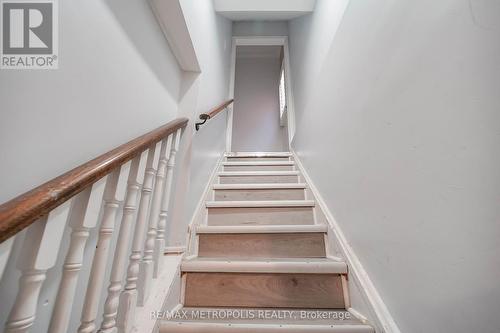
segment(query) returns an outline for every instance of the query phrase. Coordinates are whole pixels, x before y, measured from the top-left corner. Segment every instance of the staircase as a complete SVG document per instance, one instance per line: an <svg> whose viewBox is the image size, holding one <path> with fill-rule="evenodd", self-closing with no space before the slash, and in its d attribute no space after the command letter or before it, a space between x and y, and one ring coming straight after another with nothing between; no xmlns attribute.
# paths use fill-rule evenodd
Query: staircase
<svg viewBox="0 0 500 333"><path fill-rule="evenodd" d="M171 318L161 321L160 333L180 333L189 332L210 333L233 332L334 332L351 333L374 332L373 328L357 319L346 309L350 307L347 285L347 265L342 259L328 255L327 226L315 222L315 200L308 200L307 186L297 168L290 153L231 153L226 156L219 169L216 184L212 184L213 200L206 202L206 223L196 227L195 255L185 257L181 264L182 286L181 298L182 306Z"/></svg>

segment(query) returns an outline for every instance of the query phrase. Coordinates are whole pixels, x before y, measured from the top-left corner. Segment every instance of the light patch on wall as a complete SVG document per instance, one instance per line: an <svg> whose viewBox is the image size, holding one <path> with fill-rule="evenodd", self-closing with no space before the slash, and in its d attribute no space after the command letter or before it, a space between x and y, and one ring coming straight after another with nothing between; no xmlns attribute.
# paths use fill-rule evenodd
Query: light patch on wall
<svg viewBox="0 0 500 333"><path fill-rule="evenodd" d="M500 22L498 18L500 14L500 1L496 0L469 0L470 11L473 23L478 27L483 29L496 31L500 31Z"/></svg>

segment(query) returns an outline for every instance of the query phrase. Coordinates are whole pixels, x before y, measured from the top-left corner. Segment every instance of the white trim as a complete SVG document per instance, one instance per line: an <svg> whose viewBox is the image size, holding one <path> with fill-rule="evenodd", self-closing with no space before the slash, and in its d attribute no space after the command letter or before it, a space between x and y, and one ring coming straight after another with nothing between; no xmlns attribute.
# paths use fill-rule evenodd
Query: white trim
<svg viewBox="0 0 500 333"><path fill-rule="evenodd" d="M287 94L286 83L287 85L286 78L286 74L287 76L285 65L284 56L281 62L280 73L279 88L279 92L280 114L280 126L283 127L286 125L286 118L287 102L286 98ZM283 77L283 84L284 96L282 96L281 85L282 84L281 80ZM282 97L285 97L283 102ZM281 103L284 102L284 104Z"/></svg>
<svg viewBox="0 0 500 333"><path fill-rule="evenodd" d="M292 78L290 60L288 41L287 37L283 46L284 53L285 73L285 77L286 83L285 83L287 102L287 109L286 113L287 123L287 127L289 139L289 148L291 151L291 143L293 139L295 132L296 125L295 118L294 99L292 82Z"/></svg>
<svg viewBox="0 0 500 333"><path fill-rule="evenodd" d="M292 77L290 67L290 58L288 36L241 36L232 38L231 62L230 67L230 79L228 99L233 99L234 97L236 54L236 46L255 46L264 45L273 46L271 45L283 46L283 61L285 65L285 84L287 100L287 109L286 114L288 129L289 143L289 148L291 148L291 144L295 131L295 117L294 102L292 83ZM230 153L232 145L232 136L233 112L234 102L228 111L226 134L226 151Z"/></svg>
<svg viewBox="0 0 500 333"><path fill-rule="evenodd" d="M162 1L156 0L148 0L153 13L167 41L170 48L182 70L199 73L201 70L192 39L187 26L186 18L182 10L181 5L179 0Z"/></svg>
<svg viewBox="0 0 500 333"><path fill-rule="evenodd" d="M253 333L258 331L260 333L290 332L297 333L374 333L374 329L368 325L360 324L339 324L317 325L269 324L257 323L251 324L229 323L231 324L208 322L186 322L162 321L160 325L160 333L172 332L183 333Z"/></svg>
<svg viewBox="0 0 500 333"><path fill-rule="evenodd" d="M294 273L299 274L303 273L314 274L343 274L347 273L347 265L343 262L325 260L293 261L279 260L269 261L258 261L242 260L244 261L221 259L223 260L198 260L185 261L181 262L181 272L206 272L229 273Z"/></svg>
<svg viewBox="0 0 500 333"><path fill-rule="evenodd" d="M359 259L350 245L341 229L339 224L337 223L321 195L304 168L296 153L292 150L293 155L298 167L312 192L320 208L323 212L332 230L339 248L342 252L348 265L350 273L359 289L362 296L366 302L370 306L379 327L386 333L399 333L401 332L378 292Z"/></svg>
<svg viewBox="0 0 500 333"><path fill-rule="evenodd" d="M222 165L225 166L294 166L294 162L292 161L237 161L235 162L223 162Z"/></svg>
<svg viewBox="0 0 500 333"><path fill-rule="evenodd" d="M226 152L225 155L227 157L253 157L257 158L264 157L290 157L293 155L289 152Z"/></svg>
<svg viewBox="0 0 500 333"><path fill-rule="evenodd" d="M299 171L225 171L221 172L216 173L219 177L238 176L297 176L299 175Z"/></svg>
<svg viewBox="0 0 500 333"><path fill-rule="evenodd" d="M201 214L205 213L205 208L206 210L205 204L211 191L211 186L215 181L218 174L218 170L222 161L225 157L224 154L221 154L214 167L210 175L207 183L199 200L195 209L195 213L193 214L191 219L188 225L188 229L186 247L187 251L185 253L189 253L192 249L192 241L192 234L197 220Z"/></svg>
<svg viewBox="0 0 500 333"><path fill-rule="evenodd" d="M171 309L171 312L174 313L179 311L183 308L183 304L179 303L176 306Z"/></svg>
<svg viewBox="0 0 500 333"><path fill-rule="evenodd" d="M271 183L267 184L265 183L263 184L215 184L212 186L213 190L242 190L263 189L306 189L307 185L304 183Z"/></svg>
<svg viewBox="0 0 500 333"><path fill-rule="evenodd" d="M230 80L229 85L228 100L234 99L235 74L236 58L236 46L235 39L233 36L232 41L231 51L230 70ZM226 152L230 152L232 145L232 134L233 116L233 112L235 101L228 107L226 127Z"/></svg>
<svg viewBox="0 0 500 333"><path fill-rule="evenodd" d="M359 312L351 307L347 307L347 311L349 311L355 318L359 320L363 323L365 324L369 324L369 320L363 315Z"/></svg>
<svg viewBox="0 0 500 333"><path fill-rule="evenodd" d="M329 230L326 225L259 225L255 226L198 226L196 229L197 234L210 234L233 233L252 233L256 234L263 233L325 233Z"/></svg>
<svg viewBox="0 0 500 333"><path fill-rule="evenodd" d="M168 246L164 248L164 254L182 254L186 251L187 247L185 246Z"/></svg>
<svg viewBox="0 0 500 333"><path fill-rule="evenodd" d="M206 201L206 208L250 208L273 207L314 207L316 203L312 200L276 200L272 201Z"/></svg>
<svg viewBox="0 0 500 333"><path fill-rule="evenodd" d="M264 46L268 45L269 46L276 45L283 46L288 38L287 36L241 36L237 37L233 37L233 41L234 41L236 46Z"/></svg>

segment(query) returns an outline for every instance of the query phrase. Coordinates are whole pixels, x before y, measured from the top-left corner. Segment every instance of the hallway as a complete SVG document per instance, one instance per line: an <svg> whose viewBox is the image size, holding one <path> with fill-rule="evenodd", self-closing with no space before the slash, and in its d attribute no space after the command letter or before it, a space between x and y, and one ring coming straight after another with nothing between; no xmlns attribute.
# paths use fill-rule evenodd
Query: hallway
<svg viewBox="0 0 500 333"><path fill-rule="evenodd" d="M285 126L281 126L279 96L279 88L282 65L282 46L236 46L235 92L235 99L233 115L233 133L232 150L241 152L251 151L271 152L288 151L288 135Z"/></svg>

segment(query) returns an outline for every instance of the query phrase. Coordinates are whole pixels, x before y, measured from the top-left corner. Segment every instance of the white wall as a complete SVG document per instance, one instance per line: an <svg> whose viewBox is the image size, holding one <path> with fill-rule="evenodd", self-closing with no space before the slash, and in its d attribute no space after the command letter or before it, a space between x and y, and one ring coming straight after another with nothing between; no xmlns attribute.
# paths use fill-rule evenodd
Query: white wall
<svg viewBox="0 0 500 333"><path fill-rule="evenodd" d="M177 117L177 102L181 81L181 72L152 13L147 1L93 0L82 1L66 0L59 2L60 14L60 69L52 71L0 71L0 175L1 179L0 202L7 200L90 159L153 129ZM37 311L37 318L31 332L47 332L51 314L61 274L61 267L68 248L69 233L66 229L55 268L50 270L42 289ZM19 273L15 266L25 232L17 234L13 250L0 286L0 324L2 328L12 306L17 292ZM97 238L97 228L91 231L85 255L72 314L69 332L74 332L79 325L81 310ZM100 205L100 198L94 198L97 211ZM97 321L101 321L102 306ZM106 288L109 278L107 274L105 280ZM122 194L125 181L120 185ZM104 178L97 183L104 185ZM126 172L122 172L122 177L126 178ZM115 231L113 243L118 235ZM103 291L101 302L106 295ZM118 221L115 230L119 229Z"/></svg>
<svg viewBox="0 0 500 333"><path fill-rule="evenodd" d="M250 0L214 0L215 8L218 13L232 20L237 21L250 20L254 19L259 20L286 20L297 17L301 15L307 14L313 11L316 0Z"/></svg>
<svg viewBox="0 0 500 333"><path fill-rule="evenodd" d="M291 56L298 119L294 147L395 319L402 332L475 332L492 333L500 331L500 284L500 204L500 96L497 91L500 84L500 6L498 2L482 0L462 1L451 0L395 1L351 0L335 38L328 36L332 42L318 44L311 50L308 46L317 25L329 26L321 17L300 18L289 23ZM312 79L299 68L314 68L313 61L319 70ZM317 1L319 7L328 4L330 0ZM315 15L336 15L318 10ZM312 89L304 87L307 82L314 82ZM324 28L323 34L335 32Z"/></svg>
<svg viewBox="0 0 500 333"><path fill-rule="evenodd" d="M176 118L181 72L158 26L146 1L123 2L116 0L105 1L99 0L80 1L69 0L60 3L60 69L52 71L38 70L34 71L0 70L0 175L0 203L10 199L90 159Z"/></svg>
<svg viewBox="0 0 500 333"><path fill-rule="evenodd" d="M294 106L296 122L298 124L311 94L317 87L316 80L321 70L326 58L336 32L342 19L345 10L350 0L320 0L316 2L315 11L310 15L300 17L289 22L289 42L290 64L291 69L294 100Z"/></svg>
<svg viewBox="0 0 500 333"><path fill-rule="evenodd" d="M233 22L232 33L233 36L288 36L288 21L237 21Z"/></svg>
<svg viewBox="0 0 500 333"><path fill-rule="evenodd" d="M200 131L195 132L193 127L200 113L207 112L214 107L227 100L229 89L229 79L231 44L231 21L215 13L211 0L196 1L186 0L181 0L181 5L201 69L201 73L186 73L183 80L183 86L181 90L181 107L180 114L189 117L193 122L183 138L182 147L183 153L179 156L178 181L176 188L176 198L172 213L172 219L167 231L169 246L185 245L188 224L218 159L225 150L226 126L226 112L221 113L201 127Z"/></svg>
<svg viewBox="0 0 500 333"><path fill-rule="evenodd" d="M280 46L258 47L278 49L274 56L252 57L237 57L236 61L233 121L232 151L288 151L287 143L285 139L284 128L280 126L279 95L279 84L281 65L279 55ZM251 46L241 46L236 49L245 48L254 48Z"/></svg>

